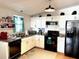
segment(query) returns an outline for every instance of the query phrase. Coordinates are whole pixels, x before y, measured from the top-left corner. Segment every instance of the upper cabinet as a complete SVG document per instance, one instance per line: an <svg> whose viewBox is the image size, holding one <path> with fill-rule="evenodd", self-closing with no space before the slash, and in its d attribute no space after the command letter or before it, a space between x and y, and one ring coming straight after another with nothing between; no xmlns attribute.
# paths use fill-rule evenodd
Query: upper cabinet
<svg viewBox="0 0 79 59"><path fill-rule="evenodd" d="M59 17L57 16L53 17L32 17L31 20L31 27L34 28L45 28L46 26L46 21L58 21L59 19Z"/></svg>
<svg viewBox="0 0 79 59"><path fill-rule="evenodd" d="M59 19L59 31L64 34L65 33L65 29L66 21L69 20L79 20L79 15L69 15L67 16L60 16Z"/></svg>
<svg viewBox="0 0 79 59"><path fill-rule="evenodd" d="M45 28L47 30L51 29L52 30L58 30L63 33L65 33L65 28L66 20L79 20L79 15L66 15L68 16L64 15L66 16L57 16L45 17L32 17L31 20L31 27L36 29L39 28ZM47 20L49 22L54 22L52 23L57 22L59 24L56 25L52 24L54 25L46 25Z"/></svg>
<svg viewBox="0 0 79 59"><path fill-rule="evenodd" d="M31 25L29 25L33 28L45 28L45 24L46 18L44 17L32 17L31 20Z"/></svg>

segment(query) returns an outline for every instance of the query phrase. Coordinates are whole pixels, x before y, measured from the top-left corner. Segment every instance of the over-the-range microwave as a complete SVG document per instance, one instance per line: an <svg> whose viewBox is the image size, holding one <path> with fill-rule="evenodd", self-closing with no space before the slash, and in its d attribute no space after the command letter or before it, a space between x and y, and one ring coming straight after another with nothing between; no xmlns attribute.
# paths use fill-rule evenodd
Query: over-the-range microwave
<svg viewBox="0 0 79 59"><path fill-rule="evenodd" d="M58 22L56 21L46 21L46 25L58 25Z"/></svg>

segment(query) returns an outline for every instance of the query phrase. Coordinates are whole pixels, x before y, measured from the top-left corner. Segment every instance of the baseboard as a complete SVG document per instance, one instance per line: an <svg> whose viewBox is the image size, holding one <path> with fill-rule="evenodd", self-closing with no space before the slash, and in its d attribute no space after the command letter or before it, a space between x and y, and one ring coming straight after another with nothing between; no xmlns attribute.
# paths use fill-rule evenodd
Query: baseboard
<svg viewBox="0 0 79 59"><path fill-rule="evenodd" d="M39 47L35 46L34 48L44 49L43 50L45 49L40 47Z"/></svg>
<svg viewBox="0 0 79 59"><path fill-rule="evenodd" d="M35 48L34 46L33 48L29 49L29 50L22 54L20 55L23 55L28 52Z"/></svg>

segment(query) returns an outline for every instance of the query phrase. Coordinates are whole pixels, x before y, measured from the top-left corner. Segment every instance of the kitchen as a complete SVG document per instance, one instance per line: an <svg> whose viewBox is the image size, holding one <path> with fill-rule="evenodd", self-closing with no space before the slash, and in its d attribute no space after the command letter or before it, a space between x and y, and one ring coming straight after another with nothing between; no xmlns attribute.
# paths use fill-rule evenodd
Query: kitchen
<svg viewBox="0 0 79 59"><path fill-rule="evenodd" d="M3 3L2 3L3 1L1 0L0 3L0 8L1 6L0 13L1 13L0 16L0 23L1 23L0 25L7 23L4 27L0 27L0 34L1 32L3 33L7 32L8 35L4 34L6 35L2 34L2 36L0 38L0 53L1 51L0 55L0 59L16 59L19 54L19 57L17 58L21 57L26 54L32 50L36 48L44 50L49 52L62 53L62 56L64 53L64 57L59 58L62 59L64 59L66 51L66 37L67 31L66 26L67 28L66 21L69 20L79 20L79 15L78 17L79 10L78 12L79 6L77 4L78 1L74 2L73 1L71 5L68 1L65 2L67 2L69 6L63 4L63 6L60 4L59 6L58 5L56 4L62 3L61 0L60 1L60 3L58 0L59 3L56 2L56 1L52 1L51 5L55 7L56 8L56 9L61 6L61 9L55 10L57 11L55 12L43 12L42 9L45 9L49 4L48 5L49 0L31 1L30 0L25 2L26 1L17 1L19 0L15 1L16 0L12 1L9 1L9 0ZM74 57L73 53L72 53L65 57L70 57L68 58L66 59L72 59L72 57ZM51 38L56 39L52 42L50 40ZM10 26L8 25L7 24L12 24L12 27L8 27ZM35 4L35 1L39 3ZM25 8L24 5L27 4L27 5ZM6 21L7 19L12 21ZM48 44L46 40L48 40L49 38ZM54 4L57 5L55 6L52 4ZM5 19L5 21L2 21L3 20ZM43 4L40 3L43 2ZM55 49L55 50L52 49L56 48ZM22 58L24 59L26 57ZM57 57L53 58L56 59L56 58ZM75 13L73 12L76 11ZM56 6L58 6L58 7L56 7ZM66 6L68 7L65 7ZM37 8L38 7L40 8ZM73 22L72 23L73 25ZM52 47L51 45L52 44Z"/></svg>

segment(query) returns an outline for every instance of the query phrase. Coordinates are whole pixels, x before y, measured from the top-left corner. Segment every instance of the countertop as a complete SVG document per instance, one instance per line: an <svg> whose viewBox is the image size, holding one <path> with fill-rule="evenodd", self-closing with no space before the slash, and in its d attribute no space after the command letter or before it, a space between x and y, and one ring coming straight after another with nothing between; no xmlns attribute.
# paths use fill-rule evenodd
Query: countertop
<svg viewBox="0 0 79 59"><path fill-rule="evenodd" d="M65 34L59 34L59 37L65 37Z"/></svg>
<svg viewBox="0 0 79 59"><path fill-rule="evenodd" d="M4 40L0 40L0 41L5 42L11 42L19 39L26 38L33 36L43 36L45 35L40 35L37 34L33 35L27 35L23 37L17 37L9 38ZM63 34L61 34L57 37L65 37L65 35Z"/></svg>
<svg viewBox="0 0 79 59"><path fill-rule="evenodd" d="M10 38L2 40L0 39L1 42L10 42L21 39L21 37L13 37L15 38Z"/></svg>
<svg viewBox="0 0 79 59"><path fill-rule="evenodd" d="M30 37L35 35L27 35L23 37L13 37L6 39L2 40L0 39L1 42L10 42L20 39Z"/></svg>

